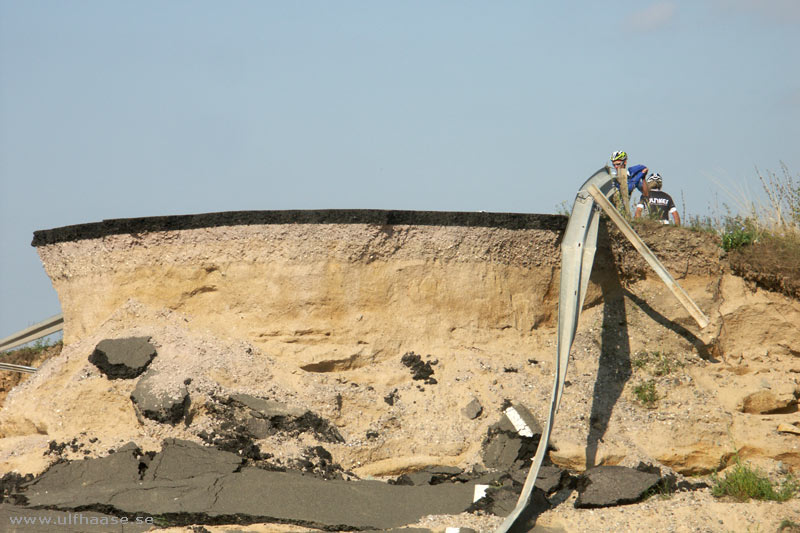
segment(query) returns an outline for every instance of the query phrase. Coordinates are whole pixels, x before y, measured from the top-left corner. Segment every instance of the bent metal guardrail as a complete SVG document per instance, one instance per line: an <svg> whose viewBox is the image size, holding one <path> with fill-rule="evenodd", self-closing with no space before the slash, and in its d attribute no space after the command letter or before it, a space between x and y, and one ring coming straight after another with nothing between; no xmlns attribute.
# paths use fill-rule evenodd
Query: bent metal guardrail
<svg viewBox="0 0 800 533"><path fill-rule="evenodd" d="M51 317L0 340L0 352L6 351L62 330L64 321L62 313ZM5 370L21 372L35 372L36 368L0 362L0 370Z"/></svg>
<svg viewBox="0 0 800 533"><path fill-rule="evenodd" d="M498 528L496 533L506 533L515 523L529 504L532 492L549 443L555 415L558 410L563 392L570 351L575 336L578 320L584 301L596 250L598 232L599 214L596 204L604 210L666 284L702 328L708 326L709 320L691 299L608 200L615 192L614 184L615 174L606 166L588 179L578 191L561 245L562 255L559 302L557 351L553 389L547 420L528 474L516 507Z"/></svg>

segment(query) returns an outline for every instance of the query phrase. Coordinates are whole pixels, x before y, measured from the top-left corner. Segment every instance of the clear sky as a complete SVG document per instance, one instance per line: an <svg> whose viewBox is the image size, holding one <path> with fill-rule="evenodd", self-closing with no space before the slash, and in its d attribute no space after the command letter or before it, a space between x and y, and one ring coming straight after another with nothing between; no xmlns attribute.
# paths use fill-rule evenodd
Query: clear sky
<svg viewBox="0 0 800 533"><path fill-rule="evenodd" d="M758 191L755 168L778 171L783 161L795 175L800 169L800 0L565 1L263 0L0 0L0 338L61 311L58 299L31 243L33 231L106 219L241 210L355 208L553 213L565 201L571 204L578 186L619 148L664 176L664 187L689 214L704 214L722 184L746 184Z"/></svg>

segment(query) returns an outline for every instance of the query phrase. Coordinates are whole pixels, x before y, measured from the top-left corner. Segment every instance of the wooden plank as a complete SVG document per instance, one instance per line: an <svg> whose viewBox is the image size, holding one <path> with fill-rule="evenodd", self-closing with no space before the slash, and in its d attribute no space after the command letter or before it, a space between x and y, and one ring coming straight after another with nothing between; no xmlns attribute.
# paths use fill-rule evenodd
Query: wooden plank
<svg viewBox="0 0 800 533"><path fill-rule="evenodd" d="M661 278L674 295L695 320L702 329L709 325L710 320L671 275L659 260L614 207L596 186L590 185L587 189L594 199L604 210L627 238Z"/></svg>

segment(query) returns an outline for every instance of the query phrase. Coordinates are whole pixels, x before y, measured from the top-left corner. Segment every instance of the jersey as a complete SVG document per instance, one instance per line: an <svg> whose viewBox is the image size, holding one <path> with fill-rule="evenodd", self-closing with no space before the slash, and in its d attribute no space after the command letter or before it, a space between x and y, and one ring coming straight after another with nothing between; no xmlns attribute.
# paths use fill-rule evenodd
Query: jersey
<svg viewBox="0 0 800 533"><path fill-rule="evenodd" d="M628 193L630 194L633 190L635 188L642 192L642 183L646 175L647 166L643 165L635 165L628 169ZM619 184L615 179L614 186L619 190Z"/></svg>
<svg viewBox="0 0 800 533"><path fill-rule="evenodd" d="M671 196L662 190L650 190L649 196L641 196L637 208L641 207L648 213L652 215L665 224L669 224L669 217L672 213L678 211Z"/></svg>
<svg viewBox="0 0 800 533"><path fill-rule="evenodd" d="M646 178L647 168L645 165L634 165L628 169L629 176L628 179L628 185L629 193L631 193L634 187L642 191L642 181Z"/></svg>

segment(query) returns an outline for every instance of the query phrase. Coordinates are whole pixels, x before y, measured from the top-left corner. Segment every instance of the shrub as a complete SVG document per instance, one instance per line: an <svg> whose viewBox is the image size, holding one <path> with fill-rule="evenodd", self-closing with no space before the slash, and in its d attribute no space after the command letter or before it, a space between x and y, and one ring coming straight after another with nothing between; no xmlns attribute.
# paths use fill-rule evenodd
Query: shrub
<svg viewBox="0 0 800 533"><path fill-rule="evenodd" d="M718 498L728 496L742 502L752 499L761 500L768 500L781 502L786 501L794 496L800 487L796 479L791 476L786 477L780 487L776 487L765 475L747 464L742 463L737 455L734 467L722 478L716 475L712 476L712 495Z"/></svg>
<svg viewBox="0 0 800 533"><path fill-rule="evenodd" d="M750 219L742 219L738 217L726 219L724 230L722 234L722 246L725 251L732 251L754 243L758 241L759 233L754 222Z"/></svg>

